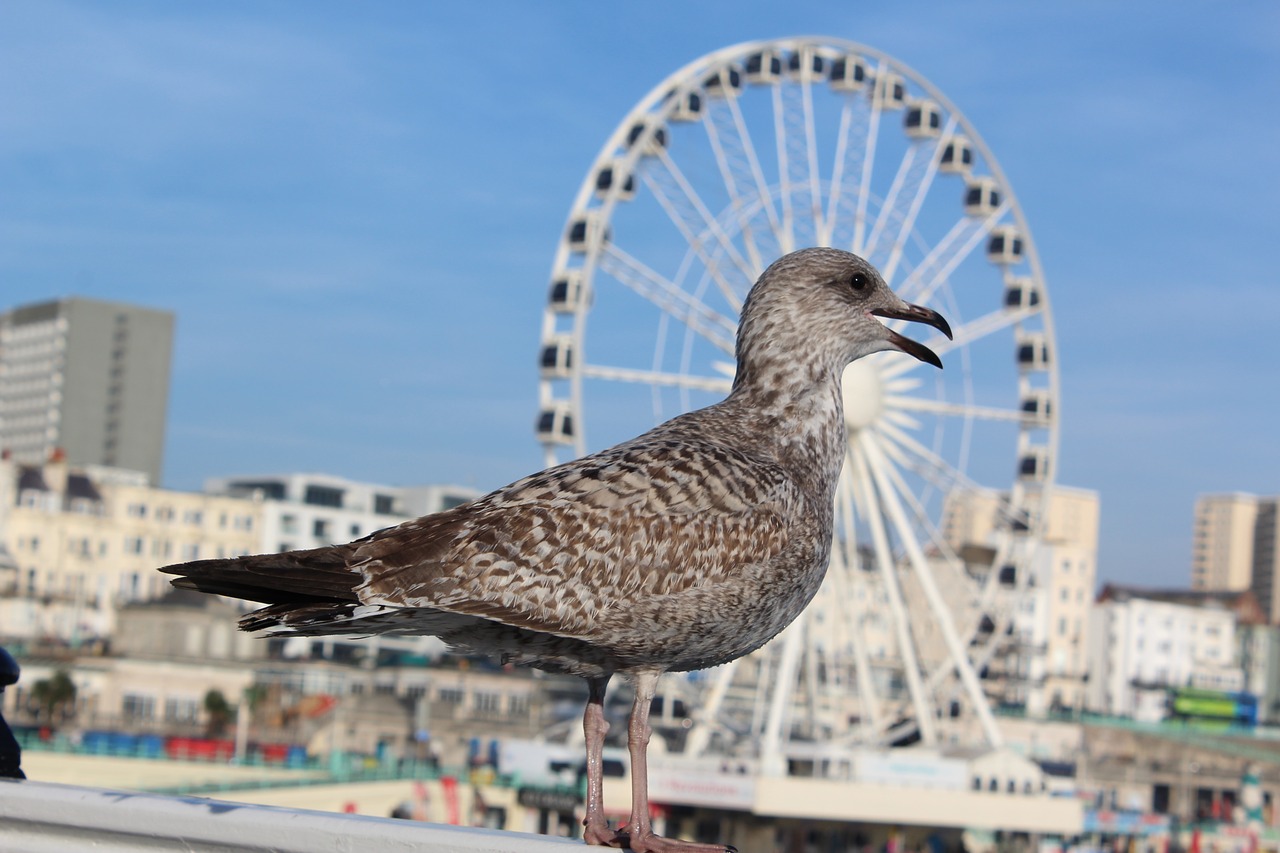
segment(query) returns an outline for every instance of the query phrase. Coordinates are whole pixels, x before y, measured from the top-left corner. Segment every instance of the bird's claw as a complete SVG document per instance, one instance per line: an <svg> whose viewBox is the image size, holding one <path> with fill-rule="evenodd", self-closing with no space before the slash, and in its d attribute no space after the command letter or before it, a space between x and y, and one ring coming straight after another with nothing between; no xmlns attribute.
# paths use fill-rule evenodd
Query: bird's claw
<svg viewBox="0 0 1280 853"><path fill-rule="evenodd" d="M624 825L618 830L617 837L622 842L620 846L635 853L738 853L737 848L731 845L694 842L660 836L651 832L645 835L633 836Z"/></svg>

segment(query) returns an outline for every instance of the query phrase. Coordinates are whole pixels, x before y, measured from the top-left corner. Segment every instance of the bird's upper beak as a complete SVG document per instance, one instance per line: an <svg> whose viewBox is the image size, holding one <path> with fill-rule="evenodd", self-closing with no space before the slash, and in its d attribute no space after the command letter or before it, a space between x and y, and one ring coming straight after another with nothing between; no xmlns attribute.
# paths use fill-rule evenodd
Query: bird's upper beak
<svg viewBox="0 0 1280 853"><path fill-rule="evenodd" d="M924 323L938 329L949 339L953 337L949 324L939 313L930 309L904 302L898 306L871 310L873 314L884 317ZM889 340L892 345L921 361L929 363L939 368L943 366L939 357L929 348L890 329Z"/></svg>

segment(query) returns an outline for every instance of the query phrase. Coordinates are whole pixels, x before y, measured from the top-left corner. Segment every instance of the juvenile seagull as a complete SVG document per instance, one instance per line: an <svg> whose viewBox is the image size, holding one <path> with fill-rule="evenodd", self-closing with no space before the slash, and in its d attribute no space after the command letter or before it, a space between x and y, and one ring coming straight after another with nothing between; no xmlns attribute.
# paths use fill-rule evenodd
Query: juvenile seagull
<svg viewBox="0 0 1280 853"><path fill-rule="evenodd" d="M815 247L787 255L766 269L745 300L736 345L737 371L729 397L716 405L683 414L623 444L532 475L467 504L383 530L349 544L270 555L193 562L160 569L179 576L173 585L266 603L240 620L242 630L303 635L374 634L435 635L455 647L585 678L590 692L584 716L587 756L586 842L646 853L722 853L726 848L654 835L649 816L646 755L650 707L660 673L716 667L759 648L792 622L814 595L825 574L832 542L833 497L846 446L840 375L849 362L877 351L898 350L941 368L937 354L879 323L876 316L923 322L950 336L948 324L938 313L900 300L870 264L851 253ZM601 804L605 688L613 674L624 674L635 686L628 735L632 781L630 822L615 831L607 823Z"/></svg>

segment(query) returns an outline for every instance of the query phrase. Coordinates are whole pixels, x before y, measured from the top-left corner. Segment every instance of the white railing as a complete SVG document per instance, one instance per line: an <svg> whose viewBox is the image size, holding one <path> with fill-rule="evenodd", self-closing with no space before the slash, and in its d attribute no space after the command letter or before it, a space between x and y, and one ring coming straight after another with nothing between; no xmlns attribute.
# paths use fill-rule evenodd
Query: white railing
<svg viewBox="0 0 1280 853"><path fill-rule="evenodd" d="M177 797L0 778L0 851L7 853L135 853L139 851L182 851L190 853L354 853L367 850L413 853L562 853L582 847L582 841L495 830L457 827L382 818L244 804L194 797Z"/></svg>

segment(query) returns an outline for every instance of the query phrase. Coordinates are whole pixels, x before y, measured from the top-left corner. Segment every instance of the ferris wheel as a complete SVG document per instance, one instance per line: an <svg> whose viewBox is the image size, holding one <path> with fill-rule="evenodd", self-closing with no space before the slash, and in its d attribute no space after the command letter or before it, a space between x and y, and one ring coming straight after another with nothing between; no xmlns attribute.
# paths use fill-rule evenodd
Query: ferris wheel
<svg viewBox="0 0 1280 853"><path fill-rule="evenodd" d="M1031 233L1006 177L973 126L935 86L897 60L861 44L830 38L789 38L741 44L702 56L662 81L623 118L586 174L557 249L542 327L537 435L551 464L619 441L684 411L716 402L732 387L735 331L744 296L764 268L782 254L811 245L836 246L867 257L905 300L934 307L950 319L955 338L925 340L947 365L939 372L897 353L880 353L852 364L844 376L848 447L836 504L837 533L827 583L802 618L760 653L705 680L707 713L693 740L696 750L733 741L778 745L800 727L819 740L893 743L908 735L935 742L943 720L969 715L996 741L984 676L999 670L1015 640L1016 596L1026 588L1056 460L1058 400L1056 350L1048 296ZM749 686L770 683L769 697Z"/></svg>

